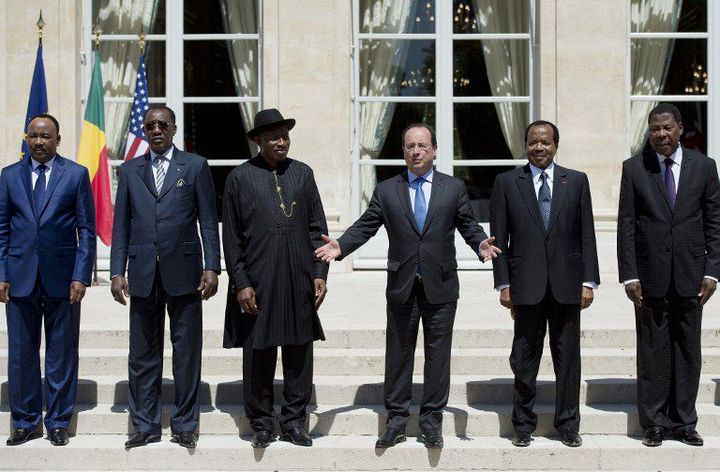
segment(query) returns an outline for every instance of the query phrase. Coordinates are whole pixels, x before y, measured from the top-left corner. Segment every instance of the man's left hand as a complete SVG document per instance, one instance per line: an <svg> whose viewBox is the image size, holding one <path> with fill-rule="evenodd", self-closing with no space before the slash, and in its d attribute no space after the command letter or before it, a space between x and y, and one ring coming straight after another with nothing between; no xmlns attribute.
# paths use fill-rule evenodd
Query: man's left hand
<svg viewBox="0 0 720 472"><path fill-rule="evenodd" d="M589 307L592 303L594 299L594 292L592 288L587 287L583 286L582 288L581 303L581 309L585 309Z"/></svg>
<svg viewBox="0 0 720 472"><path fill-rule="evenodd" d="M210 270L205 270L202 275L199 286L196 290L200 292L203 300L207 300L216 294L218 285L218 279L217 275L214 271Z"/></svg>
<svg viewBox="0 0 720 472"><path fill-rule="evenodd" d="M79 303L83 298L85 294L86 290L86 286L82 282L76 281L72 281L70 287L69 298L70 304Z"/></svg>
<svg viewBox="0 0 720 472"><path fill-rule="evenodd" d="M486 239L481 242L480 247L480 255L482 258L482 262L486 262L496 257L503 252L497 247L492 244L495 240L494 236Z"/></svg>
<svg viewBox="0 0 720 472"><path fill-rule="evenodd" d="M320 278L314 279L315 295L315 309L319 309L324 300L327 290L326 281Z"/></svg>
<svg viewBox="0 0 720 472"><path fill-rule="evenodd" d="M700 299L700 304L703 305L708 301L715 291L718 283L714 280L709 278L703 278L700 290L698 296Z"/></svg>

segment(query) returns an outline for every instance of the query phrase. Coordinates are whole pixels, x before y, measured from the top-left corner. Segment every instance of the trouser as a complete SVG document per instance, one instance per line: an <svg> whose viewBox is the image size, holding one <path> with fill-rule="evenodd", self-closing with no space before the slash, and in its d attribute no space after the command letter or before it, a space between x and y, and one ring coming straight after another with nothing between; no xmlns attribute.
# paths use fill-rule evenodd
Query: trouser
<svg viewBox="0 0 720 472"><path fill-rule="evenodd" d="M388 412L387 425L404 430L409 419L409 408L412 396L412 380L414 364L414 357L420 320L423 326L425 362L423 392L420 410L420 427L422 431L441 428L443 409L447 403L449 394L452 335L457 301L441 304L432 304L427 302L421 280L417 278L408 301L402 304L387 303L386 352L384 394L385 407Z"/></svg>
<svg viewBox="0 0 720 472"><path fill-rule="evenodd" d="M263 349L254 349L249 335L243 345L243 388L245 412L254 431L274 431L274 381L277 359L277 346L268 347ZM304 428L307 414L306 408L311 399L313 371L313 341L300 345L281 345L284 386L283 384L283 400L279 419L282 432L295 427Z"/></svg>
<svg viewBox="0 0 720 472"><path fill-rule="evenodd" d="M195 432L199 425L199 391L202 355L202 308L200 295L195 293L174 297L167 294L163 288L160 274L157 269L153 287L149 297L130 297L129 399L129 409L135 431L156 434L161 434L162 399L161 394L163 363L165 309L169 314L172 348L172 367L174 382L174 405L170 420L172 433Z"/></svg>
<svg viewBox="0 0 720 472"><path fill-rule="evenodd" d="M635 307L637 344L637 400L640 423L643 428L658 426L674 431L686 429L695 429L697 418L695 405L698 392L701 367L701 332L702 308L697 297L680 297L671 284L668 296L659 298L645 296L641 307Z"/></svg>
<svg viewBox="0 0 720 472"><path fill-rule="evenodd" d="M25 428L33 430L38 426L42 418L42 384L39 351L41 340L41 329L44 323L45 333L45 397L47 410L44 422L47 429L68 428L74 410L78 378L78 355L80 312L80 303L70 305L69 298L52 298L47 295L38 276L34 289L28 297L11 297L7 305L8 353L8 390L13 428Z"/></svg>
<svg viewBox="0 0 720 472"><path fill-rule="evenodd" d="M549 286L544 298L540 303L532 305L515 305L514 336L510 358L510 364L515 377L512 421L516 432L533 432L537 424L537 416L533 410L536 398L536 380L543 352L543 344L546 331L549 326L549 341L556 380L556 390L554 426L561 433L570 430L578 431L580 422L579 399L581 371L580 350L580 304L561 304L555 301Z"/></svg>

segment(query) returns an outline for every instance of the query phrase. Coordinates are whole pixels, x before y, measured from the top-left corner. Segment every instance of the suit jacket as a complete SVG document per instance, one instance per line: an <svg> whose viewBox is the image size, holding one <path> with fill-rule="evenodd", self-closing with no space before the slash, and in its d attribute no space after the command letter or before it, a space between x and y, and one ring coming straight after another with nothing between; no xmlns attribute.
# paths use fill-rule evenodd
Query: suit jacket
<svg viewBox="0 0 720 472"><path fill-rule="evenodd" d="M87 168L57 155L47 185L44 204L40 214L36 214L31 176L32 168L30 156L26 156L22 161L6 167L0 175L0 280L10 282L10 297L25 297L30 295L39 275L44 289L51 298L68 298L71 281L77 281L89 286L96 252L95 207Z"/></svg>
<svg viewBox="0 0 720 472"><path fill-rule="evenodd" d="M387 299L398 304L405 303L409 299L416 275L420 265L424 284L425 294L428 302L434 304L449 303L459 298L459 288L454 234L456 228L474 252L478 254L480 243L488 237L473 216L466 188L462 180L436 171L433 175L431 195L424 228L417 228L409 196L407 170L398 176L384 181L377 185L367 209L361 217L338 239L343 257L347 256L375 235L381 225L385 226L389 239L388 262Z"/></svg>
<svg viewBox="0 0 720 472"><path fill-rule="evenodd" d="M580 304L583 282L600 282L590 190L587 175L555 164L551 208L547 232L543 223L529 163L522 167L497 175L490 201L491 227L497 245L503 252L493 262L495 286L510 284L511 299L514 304L531 305L541 302L547 291L548 283L556 301L565 304Z"/></svg>
<svg viewBox="0 0 720 472"><path fill-rule="evenodd" d="M160 193L156 192L150 153L121 164L114 212L113 243L111 249L111 275L125 275L127 265L129 292L131 296L145 297L151 293L157 265L159 269L163 287L170 296L178 296L195 292L204 269L220 273L220 256L218 224L213 181L207 160L197 155L181 151L175 148Z"/></svg>
<svg viewBox="0 0 720 472"><path fill-rule="evenodd" d="M679 295L685 297L697 296L704 275L720 277L720 185L715 161L697 152L683 148L683 156L674 209L670 207L669 200L656 153L652 149L626 160L623 164L618 215L617 250L620 282L639 278L644 296L665 297L672 280Z"/></svg>

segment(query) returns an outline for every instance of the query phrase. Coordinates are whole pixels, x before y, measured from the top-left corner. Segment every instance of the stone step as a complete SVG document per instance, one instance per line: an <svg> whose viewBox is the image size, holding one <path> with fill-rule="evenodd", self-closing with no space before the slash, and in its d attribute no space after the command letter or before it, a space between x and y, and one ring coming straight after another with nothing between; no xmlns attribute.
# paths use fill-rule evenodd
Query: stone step
<svg viewBox="0 0 720 472"><path fill-rule="evenodd" d="M339 376L315 375L311 403L315 405L374 405L383 403L383 375L360 376ZM483 375L452 375L449 397L449 404L491 404L508 405L513 401L513 378L509 376ZM634 377L614 375L584 375L581 382L580 397L581 404L634 404L636 400L636 383ZM79 379L77 399L78 404L127 404L127 376L94 376ZM200 400L203 405L243 404L242 382L238 376L216 376L204 375L200 387ZM701 375L697 403L720 403L720 375ZM555 386L554 377L550 375L540 375L537 384L537 403L555 404ZM164 403L172 403L174 395L172 379L164 378L161 398ZM413 376L413 404L419 404L422 394L422 376ZM8 401L7 390L7 377L0 376L0 404L6 405ZM282 380L275 379L275 398L279 399L282 395Z"/></svg>
<svg viewBox="0 0 720 472"><path fill-rule="evenodd" d="M456 326L453 335L453 347L458 348L510 348L513 336L513 328L495 327L487 327L481 328ZM316 343L316 348L385 348L385 329L326 329L326 341ZM619 347L634 348L636 341L634 329L593 328L581 330L582 347ZM82 348L128 348L128 329L109 329L81 327L80 344ZM205 328L203 337L204 347L209 348L222 348L223 333L222 329L209 329ZM707 347L720 347L720 329L707 328L702 331L702 346ZM0 328L0 348L7 348L7 331ZM169 330L165 331L165 345L170 347ZM422 331L418 338L418 347L423 345Z"/></svg>
<svg viewBox="0 0 720 472"><path fill-rule="evenodd" d="M170 442L166 434L159 443L127 451L122 448L125 435L80 435L71 439L70 444L64 447L52 447L46 440L38 439L21 446L0 448L0 462L5 470L51 469L58 470L342 470L377 470L402 468L408 470L462 470L473 468L525 470L529 469L616 470L642 469L656 470L717 468L720 455L720 437L705 436L705 446L701 448L688 446L675 441L666 441L658 448L645 448L638 439L620 435L599 436L585 435L583 448L567 448L554 438L537 437L529 448L514 448L508 439L496 437L446 437L444 450L428 450L413 438L393 448L378 451L374 447L375 437L351 436L328 436L316 438L312 448L303 448L282 442L273 443L266 450L255 450L250 447L247 437L229 436L200 436L197 449L189 451ZM68 460L72 456L79 460Z"/></svg>
<svg viewBox="0 0 720 472"><path fill-rule="evenodd" d="M332 435L354 435L377 436L384 428L387 413L382 405L326 406L314 406L309 407L308 428L311 435L323 436ZM512 405L483 404L465 405L459 404L446 406L443 425L443 434L447 436L512 436ZM581 406L581 434L598 434L641 435L636 406L632 404L595 404ZM111 404L86 405L78 404L70 428L71 434L125 434L134 431L127 412L127 405ZM202 407L200 423L200 435L245 435L253 434L242 405L228 404L215 407L207 405ZM720 436L720 406L708 403L698 403L697 408L699 418L698 429L703 435ZM543 436L551 436L556 433L553 426L554 404L537 404L535 410L539 418L536 434ZM408 435L416 436L420 434L418 423L419 407L413 405L407 431ZM10 409L6 406L0 412L0 436L7 436L10 432ZM162 425L165 432L169 432L170 405L164 405L162 419Z"/></svg>
<svg viewBox="0 0 720 472"><path fill-rule="evenodd" d="M345 349L319 349L315 350L314 372L319 375L375 375L384 373L385 350L381 348ZM509 349L499 348L455 348L452 353L451 372L458 375L478 375L489 374L512 375L509 363ZM616 375L630 375L636 373L635 348L583 348L582 353L582 370L584 374ZM98 348L80 348L79 376L91 376L98 373L106 375L127 375L127 349L117 348L104 349ZM242 371L242 353L240 349L204 349L202 370L204 375L239 375ZM703 348L703 371L713 373L720 369L720 348ZM550 353L546 349L540 368L540 374L554 373ZM172 375L172 349L166 349L164 353L164 375L168 376ZM0 351L0 375L7 375L7 350ZM421 369L424 361L421 347L416 351L415 362L417 371ZM281 373L281 364L278 360L277 373Z"/></svg>

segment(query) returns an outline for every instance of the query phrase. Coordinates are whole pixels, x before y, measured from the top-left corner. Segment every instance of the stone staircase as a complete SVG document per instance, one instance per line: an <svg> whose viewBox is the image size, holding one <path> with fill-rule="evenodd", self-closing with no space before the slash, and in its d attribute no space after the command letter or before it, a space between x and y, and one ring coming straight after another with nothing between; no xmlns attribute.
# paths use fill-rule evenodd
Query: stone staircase
<svg viewBox="0 0 720 472"><path fill-rule="evenodd" d="M80 374L77 411L71 426L72 439L68 447L53 447L43 438L15 447L0 446L0 470L349 470L584 469L720 469L720 323L710 324L703 331L703 370L698 401L699 429L707 444L697 449L668 439L660 448L644 448L637 437L640 433L635 406L635 334L630 322L614 322L618 309L608 301L590 309L595 321L583 329L582 340L581 432L585 444L580 448L567 448L553 435L554 383L549 352L542 364L536 409L540 419L534 442L529 448L515 448L510 444L511 424L512 375L508 363L512 329L505 312L492 307L490 314L474 320L468 315L477 302L496 301L495 294L487 290L473 296L470 306L463 299L454 338L450 400L444 418L445 449L428 450L414 438L389 450L376 450L373 444L385 421L382 397L384 342L382 299L341 311L353 299L336 288L335 300L327 305L326 342L316 344L314 388L309 417L309 431L315 439L313 448L303 448L276 441L266 450L252 450L249 441L250 429L242 408L241 350L222 350L221 300L206 306L200 432L197 450L189 451L169 442L168 416L172 399L171 350L165 352L163 441L126 452L122 446L131 428L127 411L127 356L128 336L124 308L111 306L103 294L94 295L83 308L84 321L93 318L95 309L105 317L84 325L81 331ZM5 438L11 429L7 398L7 334L0 324L0 437ZM413 404L417 404L422 391L422 376L414 377ZM417 406L413 407L408 435L418 435ZM416 357L416 373L422 373L422 336ZM357 313L370 308L374 314L364 321ZM631 320L632 311L628 301L622 316ZM281 385L278 379L275 392L279 399ZM488 317L503 316L489 324ZM352 280L362 283L362 275Z"/></svg>

